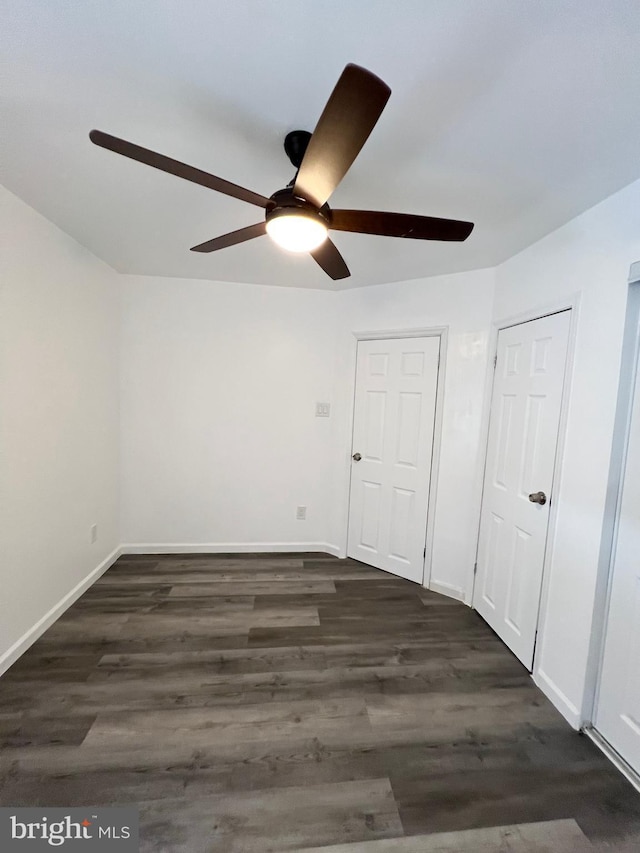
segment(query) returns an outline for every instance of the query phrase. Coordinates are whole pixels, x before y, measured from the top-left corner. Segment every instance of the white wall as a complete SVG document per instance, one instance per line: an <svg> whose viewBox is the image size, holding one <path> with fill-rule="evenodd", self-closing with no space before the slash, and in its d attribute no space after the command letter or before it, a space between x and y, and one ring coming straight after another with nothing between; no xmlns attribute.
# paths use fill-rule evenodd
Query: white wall
<svg viewBox="0 0 640 853"><path fill-rule="evenodd" d="M339 330L335 393L335 449L336 467L330 539L343 549L346 541L351 416L355 373L356 332L403 330L448 326L448 342L444 370L444 405L438 476L436 480L435 515L432 546L431 588L464 600L470 601L476 545L483 457L480 442L488 343L495 274L490 269L472 272L345 291L336 294L339 304L337 319Z"/></svg>
<svg viewBox="0 0 640 853"><path fill-rule="evenodd" d="M123 276L122 447L122 529L125 550L231 550L323 548L345 553L351 416L355 360L355 331L449 326L443 430L433 548L433 586L457 597L469 599L475 549L482 458L479 445L488 338L493 294L493 271L482 271L341 292L306 290L134 276ZM331 419L315 418L315 402L332 402ZM295 521L296 505L307 505L308 521Z"/></svg>
<svg viewBox="0 0 640 853"><path fill-rule="evenodd" d="M330 505L331 419L315 418L315 403L332 400L336 298L332 292L124 275L122 282L124 308L122 370L123 541L128 548L169 550L176 546L189 546L196 550L319 548L326 542L328 509ZM307 506L307 521L295 520L296 506Z"/></svg>
<svg viewBox="0 0 640 853"><path fill-rule="evenodd" d="M119 542L118 519L118 397L119 299L117 274L4 188L0 188L0 229L3 239L0 309L0 672L7 668L36 637L58 613L57 605L114 551ZM98 524L98 542L90 543L90 525Z"/></svg>
<svg viewBox="0 0 640 853"><path fill-rule="evenodd" d="M536 659L535 678L569 720L577 726L587 714L588 697L584 692L597 581L599 551L603 524L618 384L629 266L640 258L640 182L636 182L588 211L497 268L494 319L498 320L523 312L537 311L579 293L577 333L560 487L555 496L557 522L547 577L546 603Z"/></svg>

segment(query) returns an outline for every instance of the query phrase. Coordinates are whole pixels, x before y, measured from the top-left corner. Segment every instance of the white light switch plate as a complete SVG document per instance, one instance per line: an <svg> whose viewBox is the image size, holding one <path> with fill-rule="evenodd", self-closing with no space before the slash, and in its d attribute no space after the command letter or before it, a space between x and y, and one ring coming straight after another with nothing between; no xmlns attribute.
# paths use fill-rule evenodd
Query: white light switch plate
<svg viewBox="0 0 640 853"><path fill-rule="evenodd" d="M330 403L317 402L316 405L316 417L330 417Z"/></svg>

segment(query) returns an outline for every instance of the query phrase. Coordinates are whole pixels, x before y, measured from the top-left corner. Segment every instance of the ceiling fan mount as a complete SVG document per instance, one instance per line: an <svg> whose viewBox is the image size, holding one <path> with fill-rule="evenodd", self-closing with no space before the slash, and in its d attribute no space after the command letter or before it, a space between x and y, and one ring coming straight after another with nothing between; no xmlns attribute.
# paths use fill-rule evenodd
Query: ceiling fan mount
<svg viewBox="0 0 640 853"><path fill-rule="evenodd" d="M285 152L297 171L289 186L267 197L166 156L97 130L92 130L89 136L94 144L176 176L262 208L265 213L263 221L193 246L191 251L207 253L242 243L266 233L280 246L291 251L307 251L328 275L335 280L348 277L350 272L339 251L328 235L329 229L376 235L425 240L464 241L472 231L473 223L426 216L377 211L329 209L328 200L354 161L377 122L391 93L389 87L373 73L356 65L348 64L339 79L312 134L307 131L295 130L287 134L284 143Z"/></svg>
<svg viewBox="0 0 640 853"><path fill-rule="evenodd" d="M299 169L305 154L308 145L312 135L310 132L302 130L293 130L286 135L284 142L284 149L290 161L295 168Z"/></svg>

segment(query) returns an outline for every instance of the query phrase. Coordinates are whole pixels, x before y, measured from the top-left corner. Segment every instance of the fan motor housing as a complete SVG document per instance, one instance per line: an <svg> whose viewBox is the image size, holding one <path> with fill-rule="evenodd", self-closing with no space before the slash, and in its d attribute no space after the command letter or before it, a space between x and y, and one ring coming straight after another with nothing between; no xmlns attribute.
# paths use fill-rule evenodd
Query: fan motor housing
<svg viewBox="0 0 640 853"><path fill-rule="evenodd" d="M294 194L291 188L285 188L276 192L270 197L266 212L265 219L267 222L271 219L281 216L290 215L294 213L304 215L319 221L328 228L331 226L331 215L329 206L326 203L322 208L318 209L308 201Z"/></svg>

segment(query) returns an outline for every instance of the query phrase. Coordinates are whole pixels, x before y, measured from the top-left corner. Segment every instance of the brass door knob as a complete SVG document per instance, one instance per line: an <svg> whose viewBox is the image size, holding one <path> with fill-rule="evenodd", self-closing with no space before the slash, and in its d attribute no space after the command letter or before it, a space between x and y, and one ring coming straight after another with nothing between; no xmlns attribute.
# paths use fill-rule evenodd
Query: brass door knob
<svg viewBox="0 0 640 853"><path fill-rule="evenodd" d="M357 452L355 453L354 453L352 457L354 461L359 462L362 458L361 454Z"/></svg>
<svg viewBox="0 0 640 853"><path fill-rule="evenodd" d="M541 505L545 505L547 501L547 498L544 492L541 491L529 494L529 501Z"/></svg>

